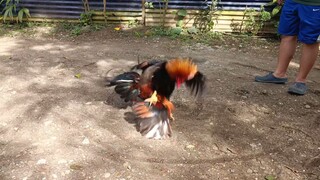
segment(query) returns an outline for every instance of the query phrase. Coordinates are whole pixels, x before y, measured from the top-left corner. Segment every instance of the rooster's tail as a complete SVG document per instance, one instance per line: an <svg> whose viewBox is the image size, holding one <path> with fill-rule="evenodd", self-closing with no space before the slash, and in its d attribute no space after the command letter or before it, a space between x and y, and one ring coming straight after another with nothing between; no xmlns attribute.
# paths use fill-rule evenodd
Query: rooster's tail
<svg viewBox="0 0 320 180"><path fill-rule="evenodd" d="M115 92L120 95L120 97L124 99L125 101L126 102L131 101L135 101L137 100L140 93L138 82L140 78L140 76L138 73L134 72L125 72L125 73L118 75L115 77L109 80L107 80L108 84L107 85L108 87L115 86Z"/></svg>
<svg viewBox="0 0 320 180"><path fill-rule="evenodd" d="M171 137L172 133L168 110L164 108L160 109L154 106L150 106L148 105L144 102L138 102L133 106L133 110L134 112L137 116L137 124L138 130L141 134L147 138L154 139L164 139L168 137Z"/></svg>

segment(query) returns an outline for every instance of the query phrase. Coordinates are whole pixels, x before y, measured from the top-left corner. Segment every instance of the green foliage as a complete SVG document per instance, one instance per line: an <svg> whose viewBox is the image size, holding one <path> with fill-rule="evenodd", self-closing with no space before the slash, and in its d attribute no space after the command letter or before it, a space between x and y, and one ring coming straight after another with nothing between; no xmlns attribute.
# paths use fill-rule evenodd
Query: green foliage
<svg viewBox="0 0 320 180"><path fill-rule="evenodd" d="M82 26L84 26L91 25L93 21L92 19L93 13L93 11L89 11L87 12L81 13L80 18L80 22Z"/></svg>
<svg viewBox="0 0 320 180"><path fill-rule="evenodd" d="M150 34L149 32L148 35L155 36L167 36L169 35L168 31L169 30L163 27L153 27L155 28L151 28Z"/></svg>
<svg viewBox="0 0 320 180"><path fill-rule="evenodd" d="M139 20L135 19L134 20L130 20L128 23L128 27L130 28L133 27L137 27L139 24Z"/></svg>
<svg viewBox="0 0 320 180"><path fill-rule="evenodd" d="M184 9L180 9L182 10L178 10L176 13L175 11L177 23L176 24L177 27L183 27L184 25L183 19L187 16L187 11Z"/></svg>
<svg viewBox="0 0 320 180"><path fill-rule="evenodd" d="M87 11L80 14L80 17L79 22L81 23L69 23L67 22L61 23L62 30L66 30L70 32L72 36L78 36L84 33L92 31L97 31L103 28L103 25L93 23L93 17L94 11Z"/></svg>
<svg viewBox="0 0 320 180"><path fill-rule="evenodd" d="M271 18L273 23L276 28L278 28L281 10L282 8L282 4L278 4L277 0L270 0L272 1L265 5L266 6L274 6L271 12Z"/></svg>
<svg viewBox="0 0 320 180"><path fill-rule="evenodd" d="M16 13L17 11L17 7L19 3L19 0L1 0L0 2L0 6L1 4L5 4L5 6L2 12L3 16L3 21L6 22L8 17L9 19L10 17L10 21L14 21L14 13ZM18 11L18 16L15 18L17 23L22 22L24 15L26 18L30 18L31 16L29 10L26 8L22 8Z"/></svg>
<svg viewBox="0 0 320 180"><path fill-rule="evenodd" d="M187 32L190 34L197 34L198 33L198 29L194 27L191 27L187 29Z"/></svg>
<svg viewBox="0 0 320 180"><path fill-rule="evenodd" d="M148 35L153 36L164 36L172 38L176 38L180 36L179 35L183 33L183 29L179 27L171 28L159 27L155 27L150 29L152 30L149 32L148 31Z"/></svg>
<svg viewBox="0 0 320 180"><path fill-rule="evenodd" d="M195 17L195 27L200 30L200 31L204 33L207 32L212 31L214 27L216 19L219 16L216 14L217 8L217 0L212 0L211 6L206 10L200 12L200 14Z"/></svg>
<svg viewBox="0 0 320 180"><path fill-rule="evenodd" d="M184 23L183 20L178 20L176 24L177 27L183 27Z"/></svg>
<svg viewBox="0 0 320 180"><path fill-rule="evenodd" d="M181 34L183 30L181 27L173 27L175 28L171 28L169 32L170 35L172 36L176 36Z"/></svg>
<svg viewBox="0 0 320 180"><path fill-rule="evenodd" d="M245 33L248 33L257 34L260 28L260 26L259 22L255 16L256 11L253 9L246 9L244 13L244 16L246 16L246 20L244 22L244 29ZM241 30L243 30L242 28Z"/></svg>
<svg viewBox="0 0 320 180"><path fill-rule="evenodd" d="M153 3L154 2L145 2L144 7L145 5L145 8L153 9L154 8Z"/></svg>
<svg viewBox="0 0 320 180"><path fill-rule="evenodd" d="M30 9L25 8L21 8L23 9L20 9L18 13L18 17L16 18L18 18L18 22L22 22L23 18L23 17L25 14L27 18L30 18L31 16L29 10Z"/></svg>
<svg viewBox="0 0 320 180"><path fill-rule="evenodd" d="M274 7L271 14L273 15L271 16L275 16L279 14L282 8L282 6L278 6L280 5L276 6L275 9Z"/></svg>
<svg viewBox="0 0 320 180"><path fill-rule="evenodd" d="M256 10L252 9L246 9L244 13L244 17L243 28L241 25L240 30L240 32L243 33L248 33L256 36L263 27L265 22L270 20L271 19L271 15L270 12L265 11L263 7L261 7L260 11L257 12Z"/></svg>
<svg viewBox="0 0 320 180"><path fill-rule="evenodd" d="M139 32L140 31L136 31L135 30L134 35L139 38L143 37L143 33Z"/></svg>
<svg viewBox="0 0 320 180"><path fill-rule="evenodd" d="M275 6L272 11L271 13L272 17L273 17L280 14L282 8L282 4L278 4L277 0L270 0L272 1L265 5L266 6Z"/></svg>
<svg viewBox="0 0 320 180"><path fill-rule="evenodd" d="M195 35L190 36L193 37L191 38L198 42L206 44L210 44L214 41L224 42L222 41L224 41L223 34L219 33L221 32L216 32L210 31L209 32L205 32L199 33Z"/></svg>
<svg viewBox="0 0 320 180"><path fill-rule="evenodd" d="M73 23L65 21L65 22L56 23L56 32L67 33L73 36L78 36L84 33L95 31L98 31L104 28L106 26L102 24L94 24L94 23L90 25L85 26L80 23Z"/></svg>
<svg viewBox="0 0 320 180"><path fill-rule="evenodd" d="M197 42L206 43L210 44L210 43L212 40L221 39L221 33L215 32L209 31L211 32L199 32L198 28L192 27L186 29L179 27L170 28L158 27L154 27L145 33L145 35L150 36L163 36L171 38L178 39L185 41L195 40Z"/></svg>
<svg viewBox="0 0 320 180"><path fill-rule="evenodd" d="M81 34L82 34L82 28L79 26L74 26L72 30L71 31L71 35L77 36Z"/></svg>
<svg viewBox="0 0 320 180"><path fill-rule="evenodd" d="M177 11L177 15L180 17L184 17L183 18L187 15L187 11L185 9L181 9Z"/></svg>
<svg viewBox="0 0 320 180"><path fill-rule="evenodd" d="M262 10L260 13L260 20L263 22L265 22L271 19L271 15L270 12L269 12Z"/></svg>

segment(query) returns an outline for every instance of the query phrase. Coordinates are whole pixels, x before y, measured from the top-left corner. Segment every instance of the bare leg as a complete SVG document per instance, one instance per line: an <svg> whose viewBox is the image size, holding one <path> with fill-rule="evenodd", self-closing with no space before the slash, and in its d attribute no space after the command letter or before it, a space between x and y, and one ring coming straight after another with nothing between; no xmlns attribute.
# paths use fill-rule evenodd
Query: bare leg
<svg viewBox="0 0 320 180"><path fill-rule="evenodd" d="M315 43L317 44L303 44L301 57L300 60L300 66L299 71L296 77L295 81L298 82L305 82L307 77L307 76L311 70L317 58L319 50L319 43Z"/></svg>
<svg viewBox="0 0 320 180"><path fill-rule="evenodd" d="M282 36L282 37L279 50L278 61L276 69L274 73L273 74L275 77L282 78L286 77L286 72L289 64L293 57L294 56L297 45L297 37L295 36Z"/></svg>

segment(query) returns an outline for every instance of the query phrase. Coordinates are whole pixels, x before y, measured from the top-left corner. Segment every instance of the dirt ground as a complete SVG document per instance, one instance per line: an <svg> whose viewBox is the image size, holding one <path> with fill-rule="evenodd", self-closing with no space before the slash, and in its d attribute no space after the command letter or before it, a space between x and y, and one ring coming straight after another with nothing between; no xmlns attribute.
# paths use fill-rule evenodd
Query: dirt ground
<svg viewBox="0 0 320 180"><path fill-rule="evenodd" d="M320 70L316 68L310 74L308 84L311 90L304 96L293 96L286 92L298 68L298 54L290 65L288 75L291 81L285 85L260 84L253 81L254 75L260 75L272 70L275 65L278 46L279 42L262 39L243 42L236 39L230 39L223 43L217 41L207 45L194 42L186 42L160 37L137 37L133 31L115 31L111 28L95 32L91 32L75 37L71 37L60 34L51 35L46 28L39 28L34 35L8 34L0 37L0 179L17 179L21 180L34 179L115 179L121 180L136 179L201 179L224 180L230 179L251 180L275 179L286 180L309 180L320 179ZM184 88L177 90L172 99L176 107L174 114L176 120L173 124L173 137L165 140L149 140L139 134L132 123L132 116L130 109L116 96L112 89L105 87L105 79L108 70L123 71L136 64L139 55L141 61L154 58L167 59L175 57L190 57L197 63L199 68L207 77L207 92L201 100L192 99Z"/></svg>

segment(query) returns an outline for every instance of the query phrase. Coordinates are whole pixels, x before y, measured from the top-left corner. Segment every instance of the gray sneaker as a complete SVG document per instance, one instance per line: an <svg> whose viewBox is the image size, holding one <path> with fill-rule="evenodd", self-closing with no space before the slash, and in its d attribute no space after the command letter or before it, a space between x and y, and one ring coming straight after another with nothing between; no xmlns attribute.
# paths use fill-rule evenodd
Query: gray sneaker
<svg viewBox="0 0 320 180"><path fill-rule="evenodd" d="M273 72L268 73L267 75L263 76L256 76L255 79L256 82L267 83L281 84L285 84L288 80L287 78L278 78L273 75Z"/></svg>
<svg viewBox="0 0 320 180"><path fill-rule="evenodd" d="M300 82L296 82L290 86L288 90L288 93L298 95L304 95L306 92L308 88L307 87L305 83Z"/></svg>

